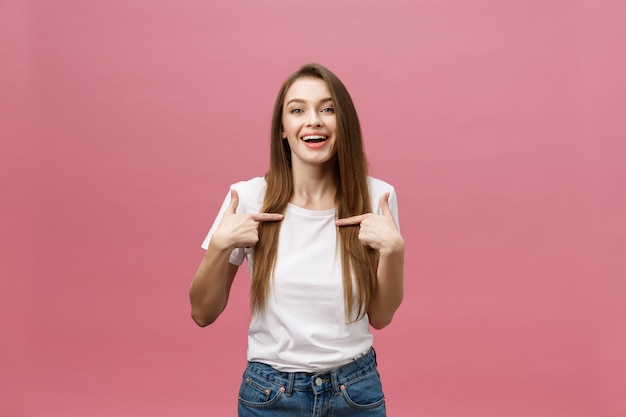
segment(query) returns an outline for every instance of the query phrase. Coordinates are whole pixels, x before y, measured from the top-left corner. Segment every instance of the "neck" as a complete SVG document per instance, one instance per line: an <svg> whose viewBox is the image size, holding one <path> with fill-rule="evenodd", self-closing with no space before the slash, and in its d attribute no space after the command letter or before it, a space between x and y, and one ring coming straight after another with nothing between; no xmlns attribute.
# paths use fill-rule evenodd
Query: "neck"
<svg viewBox="0 0 626 417"><path fill-rule="evenodd" d="M335 208L336 185L331 163L320 166L292 166L293 192L289 202L300 207L312 210L325 210Z"/></svg>

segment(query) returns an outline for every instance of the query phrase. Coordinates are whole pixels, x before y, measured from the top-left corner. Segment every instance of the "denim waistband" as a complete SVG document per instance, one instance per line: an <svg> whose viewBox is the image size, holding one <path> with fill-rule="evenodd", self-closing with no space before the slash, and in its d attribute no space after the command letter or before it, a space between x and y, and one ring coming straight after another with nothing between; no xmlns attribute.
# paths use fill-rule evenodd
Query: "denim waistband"
<svg viewBox="0 0 626 417"><path fill-rule="evenodd" d="M268 365L258 362L248 362L247 370L261 377L285 388L287 395L290 395L293 390L309 390L320 391L326 387L332 387L332 391L338 391L341 385L349 381L370 373L377 369L376 356L374 349L370 348L364 355L346 364L334 369L326 370L315 373L301 372L282 372L275 369Z"/></svg>

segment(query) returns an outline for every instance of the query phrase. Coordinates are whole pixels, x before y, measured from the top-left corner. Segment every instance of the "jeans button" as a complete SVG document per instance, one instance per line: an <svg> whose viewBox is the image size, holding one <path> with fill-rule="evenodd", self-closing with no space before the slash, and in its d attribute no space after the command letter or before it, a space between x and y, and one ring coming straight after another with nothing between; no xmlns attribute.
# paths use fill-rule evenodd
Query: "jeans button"
<svg viewBox="0 0 626 417"><path fill-rule="evenodd" d="M323 382L321 378L319 376L317 379L316 377L315 383L317 386L321 386Z"/></svg>

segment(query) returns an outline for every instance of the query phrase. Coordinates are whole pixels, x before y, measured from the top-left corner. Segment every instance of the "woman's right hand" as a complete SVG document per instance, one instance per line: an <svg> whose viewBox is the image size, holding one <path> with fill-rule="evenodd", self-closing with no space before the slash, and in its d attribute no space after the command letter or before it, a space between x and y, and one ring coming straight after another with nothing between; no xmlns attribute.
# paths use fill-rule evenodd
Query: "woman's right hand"
<svg viewBox="0 0 626 417"><path fill-rule="evenodd" d="M281 221L285 215L277 213L257 213L237 214L236 212L239 202L238 192L231 188L231 201L211 239L211 244L219 247L223 249L231 249L245 247L253 247L258 241L258 226L259 222L272 221Z"/></svg>

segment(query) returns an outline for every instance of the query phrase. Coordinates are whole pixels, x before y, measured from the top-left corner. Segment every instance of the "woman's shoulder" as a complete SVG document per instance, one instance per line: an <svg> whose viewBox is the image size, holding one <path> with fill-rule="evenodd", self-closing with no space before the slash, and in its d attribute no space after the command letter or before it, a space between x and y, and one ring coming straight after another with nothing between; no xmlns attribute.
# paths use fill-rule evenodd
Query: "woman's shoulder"
<svg viewBox="0 0 626 417"><path fill-rule="evenodd" d="M255 177L250 179L237 182L232 184L230 188L236 190L239 197L239 207L245 211L243 212L258 212L263 203L263 201L267 185L265 177Z"/></svg>
<svg viewBox="0 0 626 417"><path fill-rule="evenodd" d="M387 193L389 193L389 197L388 201L389 207L396 222L396 224L399 228L398 213L398 204L395 189L390 183L373 177L368 177L368 183L370 194L370 199L373 213L381 213L380 203L383 196Z"/></svg>
<svg viewBox="0 0 626 417"><path fill-rule="evenodd" d="M230 186L238 191L255 191L266 187L267 185L265 177L258 176L260 177L255 177L250 179L237 182Z"/></svg>
<svg viewBox="0 0 626 417"><path fill-rule="evenodd" d="M370 193L373 197L377 196L381 196L385 193L389 192L391 193L395 193L394 187L389 183L383 180L374 177L368 176L367 180Z"/></svg>

